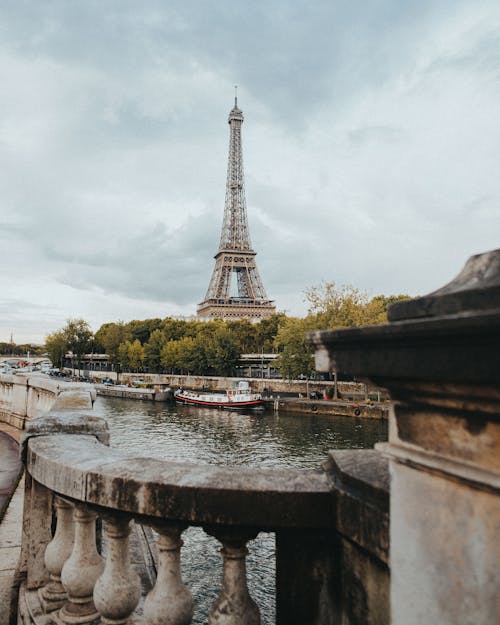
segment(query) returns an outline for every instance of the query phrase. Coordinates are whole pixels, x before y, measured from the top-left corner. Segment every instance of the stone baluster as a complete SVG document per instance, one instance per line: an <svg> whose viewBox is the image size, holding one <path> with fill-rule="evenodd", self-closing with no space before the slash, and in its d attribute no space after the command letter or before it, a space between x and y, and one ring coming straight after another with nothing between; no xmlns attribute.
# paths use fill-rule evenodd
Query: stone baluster
<svg viewBox="0 0 500 625"><path fill-rule="evenodd" d="M206 532L216 537L223 545L221 552L223 556L223 575L221 592L210 610L208 621L209 625L260 625L260 615L258 607L249 594L247 584L245 559L248 552L245 544L255 537L257 533L235 528L206 528Z"/></svg>
<svg viewBox="0 0 500 625"><path fill-rule="evenodd" d="M75 525L74 547L71 555L62 568L61 581L68 594L68 602L61 609L58 614L58 620L66 625L93 625L99 622L99 615L94 605L92 597L95 582L102 572L104 567L104 560L98 553L96 547L96 514L83 504L76 503L73 517Z"/></svg>
<svg viewBox="0 0 500 625"><path fill-rule="evenodd" d="M71 555L74 543L73 505L65 501L59 497L55 497L54 505L56 510L57 521L56 530L53 539L47 546L45 553L45 564L50 576L50 582L39 590L40 600L45 613L51 612L62 607L66 602L68 598L67 592L61 582L61 573L63 566Z"/></svg>
<svg viewBox="0 0 500 625"><path fill-rule="evenodd" d="M125 516L106 516L104 526L107 555L104 571L94 587L94 602L102 618L102 623L112 625L123 625L127 623L130 616L137 605L141 594L139 577L130 564L129 549L130 519Z"/></svg>
<svg viewBox="0 0 500 625"><path fill-rule="evenodd" d="M154 528L159 534L158 546L159 556L158 574L155 586L146 598L144 606L144 623L148 625L190 625L193 613L193 601L191 593L182 581L180 563L180 552L183 542L180 536L186 526L155 526Z"/></svg>

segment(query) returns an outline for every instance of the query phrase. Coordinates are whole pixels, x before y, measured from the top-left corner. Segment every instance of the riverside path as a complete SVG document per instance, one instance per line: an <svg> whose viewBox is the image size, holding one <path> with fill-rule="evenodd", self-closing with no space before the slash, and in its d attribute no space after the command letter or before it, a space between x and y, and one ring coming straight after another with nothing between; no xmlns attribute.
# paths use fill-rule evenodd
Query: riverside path
<svg viewBox="0 0 500 625"><path fill-rule="evenodd" d="M23 491L22 484L18 484L23 469L19 452L19 443L7 433L0 431L0 625L8 625L10 613L11 596L16 568L20 552L22 524L23 498Z"/></svg>

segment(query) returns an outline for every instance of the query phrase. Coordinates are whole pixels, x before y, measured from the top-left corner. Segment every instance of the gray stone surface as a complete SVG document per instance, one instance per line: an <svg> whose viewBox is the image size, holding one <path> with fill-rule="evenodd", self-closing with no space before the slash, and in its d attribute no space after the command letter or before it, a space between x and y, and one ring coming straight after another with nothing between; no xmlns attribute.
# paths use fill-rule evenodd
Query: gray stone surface
<svg viewBox="0 0 500 625"><path fill-rule="evenodd" d="M389 322L413 318L470 313L471 311L490 310L500 308L500 248L490 252L471 256L458 276L445 286L426 296L396 303L389 308L388 315Z"/></svg>
<svg viewBox="0 0 500 625"><path fill-rule="evenodd" d="M0 431L0 522L11 496L14 491L23 468L19 453L19 444L10 436L4 432Z"/></svg>
<svg viewBox="0 0 500 625"><path fill-rule="evenodd" d="M13 596L15 589L16 570L21 550L22 526L21 521L22 517L24 482L22 478L7 508L3 519L0 525L0 625L9 625L9 621Z"/></svg>
<svg viewBox="0 0 500 625"><path fill-rule="evenodd" d="M316 359L320 367L371 380L388 390L394 402L389 416L389 443L376 446L390 459L391 491L390 553L391 573L391 622L395 625L420 625L425 622L446 625L487 625L499 622L498 591L500 584L498 535L500 530L500 369L500 249L490 253L472 258L458 277L448 285L425 297L395 305L390 314L391 323L377 326L311 334L311 340L317 348ZM344 515L349 508L340 504L338 528L351 527L350 542L374 544L383 532L370 533L376 522L376 515L367 523L356 524L356 514ZM349 462L338 461L336 468L340 474L339 487L351 487L352 477L360 470ZM360 518L371 518L366 507L359 506ZM374 483L369 475L364 475L363 482Z"/></svg>
<svg viewBox="0 0 500 625"><path fill-rule="evenodd" d="M61 436L53 435L34 439L30 442L28 454L28 469L35 479L59 493L94 504L146 516L183 520L196 524L214 523L269 527L297 526L310 527L323 527L331 525L334 501L326 473L321 470L261 470L176 463L147 458L135 458L113 449L108 449L90 437L69 435Z"/></svg>

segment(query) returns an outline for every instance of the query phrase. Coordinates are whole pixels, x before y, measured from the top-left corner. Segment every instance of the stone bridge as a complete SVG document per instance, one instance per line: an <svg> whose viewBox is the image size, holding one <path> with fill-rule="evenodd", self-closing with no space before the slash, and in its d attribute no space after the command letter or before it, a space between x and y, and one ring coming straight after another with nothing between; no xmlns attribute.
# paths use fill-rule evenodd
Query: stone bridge
<svg viewBox="0 0 500 625"><path fill-rule="evenodd" d="M321 467L308 470L259 470L174 463L127 455L109 447L107 424L91 414L92 393L84 387L68 390L51 391L31 379L24 386L24 395L15 385L4 390L3 414L23 427L22 451L26 469L22 548L17 573L14 620L25 625L86 625L137 622L146 625L188 625L192 620L193 597L181 578L182 534L188 525L198 525L220 542L223 570L219 594L205 618L210 625L258 625L260 610L249 594L246 579L247 542L261 532L272 532L276 539L276 622L280 625L412 625L432 623L443 625L489 625L498 622L499 561L500 413L500 250L472 258L455 281L429 296L393 306L388 325L312 334L310 339L316 347L317 369L347 372L387 388L394 401L390 417L389 441L377 450L331 451ZM158 537L156 570L150 588L141 587L137 566L131 565L131 528L153 527Z"/></svg>

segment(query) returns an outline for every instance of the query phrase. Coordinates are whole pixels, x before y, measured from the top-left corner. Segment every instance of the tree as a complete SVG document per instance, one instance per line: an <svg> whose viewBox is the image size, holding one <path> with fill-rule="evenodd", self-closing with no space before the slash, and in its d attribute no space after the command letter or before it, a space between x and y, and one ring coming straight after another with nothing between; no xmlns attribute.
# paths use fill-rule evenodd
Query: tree
<svg viewBox="0 0 500 625"><path fill-rule="evenodd" d="M260 351L258 346L256 325L251 323L248 319L241 319L227 322L226 327L232 336L239 353L250 353Z"/></svg>
<svg viewBox="0 0 500 625"><path fill-rule="evenodd" d="M390 305L397 302L411 298L407 295L400 294L400 295L385 296L381 295L374 296L368 303L365 308L365 313L363 321L363 325L367 325L385 323L387 322L387 312Z"/></svg>
<svg viewBox="0 0 500 625"><path fill-rule="evenodd" d="M118 350L118 362L121 371L129 371L129 352L131 345L130 341L125 341L119 345Z"/></svg>
<svg viewBox="0 0 500 625"><path fill-rule="evenodd" d="M161 363L163 368L171 373L178 372L182 369L181 364L181 341L185 339L181 339L179 340L172 340L167 342L163 347L161 353ZM188 340L192 342L193 338Z"/></svg>
<svg viewBox="0 0 500 625"><path fill-rule="evenodd" d="M129 364L132 370L136 371L142 368L144 362L145 354L145 350L138 339L137 339L131 343L129 341L128 352Z"/></svg>
<svg viewBox="0 0 500 625"><path fill-rule="evenodd" d="M186 330L187 322L183 320L173 319L168 317L163 320L162 329L168 341L176 341L182 338L185 334Z"/></svg>
<svg viewBox="0 0 500 625"><path fill-rule="evenodd" d="M82 319L69 319L62 331L66 344L68 350L72 352L73 356L76 360L79 370L81 367L81 357L88 352L93 336L92 330L87 322Z"/></svg>
<svg viewBox="0 0 500 625"><path fill-rule="evenodd" d="M256 335L256 350L254 351L269 353L275 349L275 340L281 325L284 324L287 318L284 313L275 313L268 318L262 319L255 325Z"/></svg>
<svg viewBox="0 0 500 625"><path fill-rule="evenodd" d="M211 348L211 337L208 333L200 332L197 336L192 339L192 345L191 349L186 349L188 344L184 344L185 346L186 352L183 356L183 361L188 371L198 375L206 375L210 372Z"/></svg>
<svg viewBox="0 0 500 625"><path fill-rule="evenodd" d="M127 324L127 329L131 335L129 337L131 341L139 340L143 346L149 341L152 333L156 330L162 329L163 323L161 319L157 318L141 320L133 320Z"/></svg>
<svg viewBox="0 0 500 625"><path fill-rule="evenodd" d="M96 342L102 347L109 358L109 362L114 365L120 366L121 357L119 350L120 345L126 341L130 340L131 333L126 324L122 321L107 323L102 325L96 333L95 338Z"/></svg>
<svg viewBox="0 0 500 625"><path fill-rule="evenodd" d="M388 296L379 295L370 299L368 295L349 285L344 285L339 288L336 287L335 282L324 282L317 286L306 290L306 299L310 305L308 317L313 319L315 328L330 329L345 327L353 327L387 322L387 308L392 302L408 299L407 295Z"/></svg>
<svg viewBox="0 0 500 625"><path fill-rule="evenodd" d="M311 319L288 318L279 328L275 341L275 346L278 350L279 354L276 363L283 377L287 379L296 379L302 375L309 377L314 371L313 349L310 345L306 343L306 334L311 328Z"/></svg>
<svg viewBox="0 0 500 625"><path fill-rule="evenodd" d="M222 327L217 329L207 346L207 360L218 375L226 376L231 374L238 361L240 353L238 347L234 334L229 328Z"/></svg>
<svg viewBox="0 0 500 625"><path fill-rule="evenodd" d="M67 340L63 330L60 330L47 335L45 342L45 348L54 367L62 367L62 363L65 355L68 350Z"/></svg>
<svg viewBox="0 0 500 625"><path fill-rule="evenodd" d="M148 342L144 345L145 354L145 358L149 371L154 372L160 372L162 367L161 358L162 349L167 341L166 337L162 331L157 329L152 332Z"/></svg>

